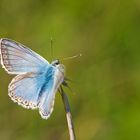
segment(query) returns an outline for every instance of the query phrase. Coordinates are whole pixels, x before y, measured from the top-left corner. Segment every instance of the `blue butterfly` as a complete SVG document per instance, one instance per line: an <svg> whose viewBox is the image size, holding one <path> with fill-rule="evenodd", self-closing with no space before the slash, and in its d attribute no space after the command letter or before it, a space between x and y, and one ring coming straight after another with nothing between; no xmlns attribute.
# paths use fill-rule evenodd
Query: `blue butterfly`
<svg viewBox="0 0 140 140"><path fill-rule="evenodd" d="M0 50L1 64L4 69L9 73L7 74L12 74L17 75L17 76L13 78L13 79L9 85L8 90L8 94L12 100L20 105L25 108L30 109L37 109L38 107L40 115L43 119L47 119L51 114L53 110L55 95L60 86L64 81L65 70L64 65L60 64L59 60L54 60L51 64L46 60L42 57L28 48L21 44L9 39L1 39L0 42Z"/></svg>

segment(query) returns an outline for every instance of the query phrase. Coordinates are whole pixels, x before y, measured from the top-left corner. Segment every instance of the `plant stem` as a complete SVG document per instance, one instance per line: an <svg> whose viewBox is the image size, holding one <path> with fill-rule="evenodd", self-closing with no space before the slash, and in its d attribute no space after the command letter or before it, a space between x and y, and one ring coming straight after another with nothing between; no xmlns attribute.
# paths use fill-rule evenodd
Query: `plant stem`
<svg viewBox="0 0 140 140"><path fill-rule="evenodd" d="M60 92L64 106L66 113L66 115L68 127L69 132L70 140L76 140L74 128L74 124L73 124L71 112L69 103L68 98L61 85L60 90Z"/></svg>

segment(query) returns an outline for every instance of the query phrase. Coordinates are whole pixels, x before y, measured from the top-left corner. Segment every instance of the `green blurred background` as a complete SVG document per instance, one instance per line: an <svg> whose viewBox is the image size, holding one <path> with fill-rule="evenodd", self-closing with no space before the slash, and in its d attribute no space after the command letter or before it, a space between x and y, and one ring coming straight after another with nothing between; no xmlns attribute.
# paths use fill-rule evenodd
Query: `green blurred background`
<svg viewBox="0 0 140 140"><path fill-rule="evenodd" d="M17 0L0 0L0 37L6 37L17 41L29 47L44 57L49 61L51 61L50 39L53 38L53 42L54 56L57 58L62 58L80 53L84 55L80 58L69 60L62 63L66 66L67 75L73 82L69 84L74 93L65 88L65 90L68 94L74 121L77 140L140 140L140 37L140 0L105 0L67 0L25 0L21 1ZM0 71L0 140L69 140L65 114L60 94L56 94L56 100L53 113L48 120L42 120L37 109L37 111L27 110L12 102L8 96L7 87L13 76L9 75L1 68Z"/></svg>

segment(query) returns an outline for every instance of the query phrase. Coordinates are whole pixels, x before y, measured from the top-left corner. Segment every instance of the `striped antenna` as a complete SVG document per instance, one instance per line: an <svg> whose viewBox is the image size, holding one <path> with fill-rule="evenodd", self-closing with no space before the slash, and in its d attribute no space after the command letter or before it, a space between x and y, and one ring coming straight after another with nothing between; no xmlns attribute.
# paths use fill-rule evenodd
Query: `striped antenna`
<svg viewBox="0 0 140 140"><path fill-rule="evenodd" d="M66 60L76 58L83 56L82 55L81 53L70 57L63 58L62 60Z"/></svg>

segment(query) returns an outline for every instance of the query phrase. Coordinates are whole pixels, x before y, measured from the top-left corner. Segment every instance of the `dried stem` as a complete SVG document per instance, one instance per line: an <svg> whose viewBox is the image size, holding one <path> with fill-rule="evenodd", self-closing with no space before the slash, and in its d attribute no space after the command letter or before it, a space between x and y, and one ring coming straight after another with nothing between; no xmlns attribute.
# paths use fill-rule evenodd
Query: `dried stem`
<svg viewBox="0 0 140 140"><path fill-rule="evenodd" d="M67 96L62 87L61 85L60 89L60 93L62 97L63 102L66 113L66 115L68 127L69 132L70 140L76 140L75 134L74 127L72 119L72 115L71 114L69 102Z"/></svg>

